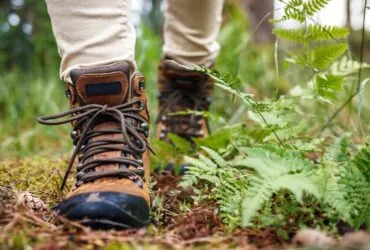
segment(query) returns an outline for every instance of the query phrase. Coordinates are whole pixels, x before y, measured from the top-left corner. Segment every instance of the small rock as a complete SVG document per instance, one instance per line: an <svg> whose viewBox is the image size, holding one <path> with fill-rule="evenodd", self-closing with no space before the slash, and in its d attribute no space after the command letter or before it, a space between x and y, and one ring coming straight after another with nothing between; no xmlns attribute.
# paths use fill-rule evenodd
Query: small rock
<svg viewBox="0 0 370 250"><path fill-rule="evenodd" d="M294 237L293 240L293 244L303 247L330 247L335 246L336 242L334 239L319 231L311 229L303 229L299 231L298 231Z"/></svg>
<svg viewBox="0 0 370 250"><path fill-rule="evenodd" d="M29 210L33 211L40 212L48 210L48 208L46 204L39 198L33 194L28 192L20 192L18 196L17 206L21 206L24 207Z"/></svg>
<svg viewBox="0 0 370 250"><path fill-rule="evenodd" d="M349 233L345 234L340 242L340 245L345 249L352 250L363 249L367 246L370 246L370 233L368 233L364 231L359 231L357 232Z"/></svg>

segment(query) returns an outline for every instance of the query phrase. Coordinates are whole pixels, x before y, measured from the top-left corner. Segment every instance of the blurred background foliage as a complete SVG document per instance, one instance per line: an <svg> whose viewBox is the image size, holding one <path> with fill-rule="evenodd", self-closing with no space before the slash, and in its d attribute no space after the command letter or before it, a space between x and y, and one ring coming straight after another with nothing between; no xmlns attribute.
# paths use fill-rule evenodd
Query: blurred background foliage
<svg viewBox="0 0 370 250"><path fill-rule="evenodd" d="M64 85L59 79L59 57L50 22L45 2L36 0L7 0L0 2L0 152L0 158L31 154L35 152L42 152L46 154L57 151L63 154L71 146L68 140L69 126L55 127L46 127L38 125L36 121L38 116L57 112L68 109L68 103L64 96ZM145 8L135 9L135 21L138 33L136 58L139 68L145 75L151 86L148 90L150 98L152 117L156 115L156 85L157 65L161 56L163 16L161 11L162 1L158 0L144 0ZM225 23L221 37L221 43L228 44L219 59L221 61L220 70L234 72L239 63L235 60L251 38L247 30L247 24L243 9L239 9L241 3L237 1L231 1L226 4L225 11ZM236 103L224 109L222 102L215 110L219 110L221 115L231 114ZM253 64L253 68L244 65L242 66L258 75L257 65ZM265 63L261 63L260 71L262 72Z"/></svg>
<svg viewBox="0 0 370 250"><path fill-rule="evenodd" d="M64 85L59 79L59 57L51 26L44 1L36 0L1 0L0 5L0 158L31 154L36 152L45 154L59 152L63 155L71 146L69 139L69 126L55 127L46 127L36 124L37 116L55 113L68 109L68 102L64 95ZM269 97L273 96L277 93L282 94L296 84L302 83L309 80L309 76L299 74L295 71L285 71L278 81L276 75L274 54L275 46L275 39L271 34L272 25L267 20L273 16L265 16L273 10L273 0L258 1L254 0L226 0L224 11L224 21L219 39L222 46L221 53L216 62L216 68L221 72L228 72L238 75L242 81L244 90L255 94L257 100L260 96ZM157 65L161 56L162 32L163 18L161 10L162 6L162 0L142 0L141 2L145 8L137 8L135 20L138 29L137 50L136 55L139 68L147 78L149 88L150 108L154 118L156 113L156 85ZM214 115L212 125L213 127L240 122L245 119L245 107L229 94L220 91L215 93L215 101L211 111ZM354 48L359 47L360 39L352 38ZM284 46L280 45L279 49L283 50ZM260 22L265 17L265 22Z"/></svg>

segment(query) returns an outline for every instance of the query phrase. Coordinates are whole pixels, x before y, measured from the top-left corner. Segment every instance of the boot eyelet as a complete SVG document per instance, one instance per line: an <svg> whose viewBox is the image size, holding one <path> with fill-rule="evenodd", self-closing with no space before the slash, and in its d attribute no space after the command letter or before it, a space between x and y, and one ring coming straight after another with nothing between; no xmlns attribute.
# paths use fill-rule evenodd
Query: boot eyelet
<svg viewBox="0 0 370 250"><path fill-rule="evenodd" d="M136 183L138 187L143 188L143 182L138 178L139 179L135 180L135 184Z"/></svg>
<svg viewBox="0 0 370 250"><path fill-rule="evenodd" d="M84 165L81 163L80 162L77 166L77 169L79 172L82 167Z"/></svg>
<svg viewBox="0 0 370 250"><path fill-rule="evenodd" d="M145 103L141 101L139 103L139 110L144 110L145 108Z"/></svg>
<svg viewBox="0 0 370 250"><path fill-rule="evenodd" d="M135 175L130 177L129 177L138 187L143 188L143 183L139 177Z"/></svg>
<svg viewBox="0 0 370 250"><path fill-rule="evenodd" d="M143 165L143 160L139 159L137 159L137 161L139 165Z"/></svg>
<svg viewBox="0 0 370 250"><path fill-rule="evenodd" d="M69 99L70 99L72 95L71 96L71 92L68 88L65 92L65 96Z"/></svg>
<svg viewBox="0 0 370 250"><path fill-rule="evenodd" d="M82 180L78 180L75 185L77 187L81 186L84 182Z"/></svg>
<svg viewBox="0 0 370 250"><path fill-rule="evenodd" d="M82 171L81 171L77 173L76 176L77 179L81 179L84 175L85 173Z"/></svg>
<svg viewBox="0 0 370 250"><path fill-rule="evenodd" d="M73 130L71 133L71 138L74 139L77 137L78 133L76 130Z"/></svg>
<svg viewBox="0 0 370 250"><path fill-rule="evenodd" d="M143 80L141 80L138 85L139 85L139 89L142 90L146 89L145 88L145 81Z"/></svg>
<svg viewBox="0 0 370 250"><path fill-rule="evenodd" d="M140 126L142 129L148 130L149 128L149 124L147 123L141 123Z"/></svg>

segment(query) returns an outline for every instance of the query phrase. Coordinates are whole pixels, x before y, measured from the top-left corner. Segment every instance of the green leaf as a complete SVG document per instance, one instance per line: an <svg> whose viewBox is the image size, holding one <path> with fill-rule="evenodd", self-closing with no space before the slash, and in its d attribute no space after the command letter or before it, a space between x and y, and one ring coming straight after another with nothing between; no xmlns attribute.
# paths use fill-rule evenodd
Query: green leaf
<svg viewBox="0 0 370 250"><path fill-rule="evenodd" d="M331 0L309 0L303 3L303 10L306 15L312 16L317 13L321 10L328 5Z"/></svg>
<svg viewBox="0 0 370 250"><path fill-rule="evenodd" d="M167 136L175 146L177 148L182 152L189 152L191 149L191 142L175 134L171 133L170 132Z"/></svg>
<svg viewBox="0 0 370 250"><path fill-rule="evenodd" d="M347 37L350 31L346 28L334 26L322 25L308 25L306 29L301 28L297 29L285 29L277 28L273 29L273 32L278 38L287 40L293 42L302 44L307 45L309 41L322 41L322 40L326 41L335 40Z"/></svg>
<svg viewBox="0 0 370 250"><path fill-rule="evenodd" d="M336 76L328 74L323 74L321 75L316 75L315 82L318 95L330 100L338 100L337 96L343 85L344 81L344 77L342 76Z"/></svg>
<svg viewBox="0 0 370 250"><path fill-rule="evenodd" d="M220 166L226 166L227 164L225 160L215 151L209 148L205 147L201 147L203 151L204 150L216 163L217 164Z"/></svg>
<svg viewBox="0 0 370 250"><path fill-rule="evenodd" d="M273 34L275 34L278 38L287 40L293 42L306 44L307 42L306 38L305 37L305 33L304 29L288 29L274 28L273 30Z"/></svg>
<svg viewBox="0 0 370 250"><path fill-rule="evenodd" d="M272 146L267 147L244 149L248 154L247 158L235 160L231 165L247 168L251 168L256 174L249 176L250 184L242 204L242 226L248 226L255 215L262 207L264 203L270 199L272 195L280 190L287 190L291 192L299 202L303 202L302 199L304 193L311 194L320 199L322 193L323 181L322 177L314 173L313 167L310 163L303 159L301 155L294 151L290 151Z"/></svg>
<svg viewBox="0 0 370 250"><path fill-rule="evenodd" d="M341 56L342 56L344 52L348 49L348 45L345 43L338 43L340 44L327 45L316 48L313 51L312 59L311 63L313 67L318 69L320 70L324 70L328 68L333 62Z"/></svg>

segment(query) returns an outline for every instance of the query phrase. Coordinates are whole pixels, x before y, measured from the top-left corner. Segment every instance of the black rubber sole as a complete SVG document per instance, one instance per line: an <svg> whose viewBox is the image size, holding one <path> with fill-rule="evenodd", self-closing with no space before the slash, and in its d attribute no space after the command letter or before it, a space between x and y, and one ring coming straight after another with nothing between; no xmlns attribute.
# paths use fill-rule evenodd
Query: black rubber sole
<svg viewBox="0 0 370 250"><path fill-rule="evenodd" d="M115 192L91 192L73 196L63 201L55 208L56 212L70 220L80 222L80 223L93 229L105 229L103 230L115 229L122 230L132 228L139 228L147 226L150 224L149 208L145 200L141 197Z"/></svg>

